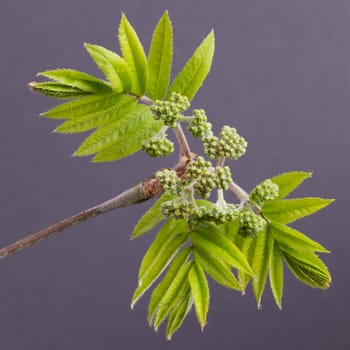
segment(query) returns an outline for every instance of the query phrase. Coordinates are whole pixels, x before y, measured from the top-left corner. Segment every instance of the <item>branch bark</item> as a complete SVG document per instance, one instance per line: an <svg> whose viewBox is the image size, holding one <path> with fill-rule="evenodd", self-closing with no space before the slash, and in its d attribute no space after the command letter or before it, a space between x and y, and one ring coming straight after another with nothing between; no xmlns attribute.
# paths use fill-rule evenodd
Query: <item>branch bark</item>
<svg viewBox="0 0 350 350"><path fill-rule="evenodd" d="M0 250L0 259L7 257L25 248L33 245L43 239L51 236L85 220L108 212L114 209L133 205L147 200L157 196L163 191L159 182L153 175L151 177L124 191L115 197L91 208L83 211L32 234L24 238L5 247Z"/></svg>

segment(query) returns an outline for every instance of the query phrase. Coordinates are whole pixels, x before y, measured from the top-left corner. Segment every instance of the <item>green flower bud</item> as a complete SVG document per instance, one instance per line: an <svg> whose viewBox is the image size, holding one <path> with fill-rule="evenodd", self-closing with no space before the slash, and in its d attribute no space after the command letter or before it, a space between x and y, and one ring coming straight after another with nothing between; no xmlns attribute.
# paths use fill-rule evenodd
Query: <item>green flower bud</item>
<svg viewBox="0 0 350 350"><path fill-rule="evenodd" d="M176 92L173 92L170 96L168 100L169 101L175 104L180 112L184 112L185 111L190 107L190 103L187 97L180 94Z"/></svg>
<svg viewBox="0 0 350 350"><path fill-rule="evenodd" d="M173 170L164 169L164 170L159 171L156 173L156 177L159 181L163 187L164 191L168 191L174 195L179 194L179 179L175 171Z"/></svg>
<svg viewBox="0 0 350 350"><path fill-rule="evenodd" d="M230 168L227 166L223 167L217 167L215 168L216 180L216 188L219 189L227 190L229 186L229 185L232 181L232 178Z"/></svg>
<svg viewBox="0 0 350 350"><path fill-rule="evenodd" d="M244 138L240 136L237 132L235 128L232 128L228 126L224 126L220 134L221 138L217 146L217 152L220 157L225 157L230 158L234 160L239 158L246 153L247 143Z"/></svg>
<svg viewBox="0 0 350 350"><path fill-rule="evenodd" d="M194 185L195 194L200 197L203 198L208 198L212 189L214 189L216 185L216 175L208 170L204 170L201 175L196 181Z"/></svg>
<svg viewBox="0 0 350 350"><path fill-rule="evenodd" d="M218 138L212 135L207 135L209 136L204 136L202 139L203 149L204 147L204 153L211 159L217 159L219 158L218 149L218 142L219 142Z"/></svg>
<svg viewBox="0 0 350 350"><path fill-rule="evenodd" d="M255 235L266 227L266 222L261 216L257 215L253 212L248 210L245 210L240 212L239 217L239 229L238 233L243 236L246 237L251 237Z"/></svg>
<svg viewBox="0 0 350 350"><path fill-rule="evenodd" d="M211 123L207 122L207 117L204 110L202 109L194 109L193 112L194 117L191 121L188 127L188 131L195 137L203 137L210 134L212 125Z"/></svg>
<svg viewBox="0 0 350 350"><path fill-rule="evenodd" d="M163 120L164 124L170 127L175 128L176 124L181 117L181 113L187 109L188 109L190 105L187 97L181 95L177 93L172 93L168 101L156 100L150 108L153 114L154 120Z"/></svg>
<svg viewBox="0 0 350 350"><path fill-rule="evenodd" d="M164 216L176 218L174 219L188 219L194 211L195 209L195 204L191 202L183 201L167 201L161 204L161 212Z"/></svg>
<svg viewBox="0 0 350 350"><path fill-rule="evenodd" d="M167 156L172 153L174 152L174 146L173 142L172 142L166 138L153 138L143 142L142 146L142 150L152 157L156 157Z"/></svg>
<svg viewBox="0 0 350 350"><path fill-rule="evenodd" d="M205 161L204 157L199 156L194 160L191 161L188 165L185 172L186 178L190 180L193 180L201 176L202 172L207 170L211 167L211 163L209 161Z"/></svg>
<svg viewBox="0 0 350 350"><path fill-rule="evenodd" d="M255 187L252 191L250 195L250 200L256 204L260 206L266 201L270 201L276 199L278 196L279 191L279 187L269 179L265 180L260 184Z"/></svg>
<svg viewBox="0 0 350 350"><path fill-rule="evenodd" d="M222 224L227 223L233 220L237 217L239 212L235 205L233 204L228 204L227 203L226 208L221 208L217 206L214 206L209 215L209 220L214 222L218 225Z"/></svg>

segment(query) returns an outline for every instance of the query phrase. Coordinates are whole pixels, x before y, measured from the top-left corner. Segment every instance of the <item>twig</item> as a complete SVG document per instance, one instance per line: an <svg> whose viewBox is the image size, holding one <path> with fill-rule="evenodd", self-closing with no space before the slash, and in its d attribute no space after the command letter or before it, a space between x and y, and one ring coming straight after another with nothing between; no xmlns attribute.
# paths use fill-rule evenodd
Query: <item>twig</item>
<svg viewBox="0 0 350 350"><path fill-rule="evenodd" d="M229 188L237 197L241 202L242 203L248 202L249 200L249 194L238 185L234 182L232 182L229 186Z"/></svg>
<svg viewBox="0 0 350 350"><path fill-rule="evenodd" d="M176 137L180 146L181 152L180 157L183 156L190 160L192 159L192 154L188 142L181 126L178 122L174 130Z"/></svg>
<svg viewBox="0 0 350 350"><path fill-rule="evenodd" d="M114 209L122 207L129 206L145 201L158 195L162 192L162 188L158 180L153 176L148 179L124 191L115 197L89 209L83 211L32 234L20 240L5 247L0 250L0 259L7 257L25 248L33 245L41 240L66 229L76 224L98 215L106 213Z"/></svg>

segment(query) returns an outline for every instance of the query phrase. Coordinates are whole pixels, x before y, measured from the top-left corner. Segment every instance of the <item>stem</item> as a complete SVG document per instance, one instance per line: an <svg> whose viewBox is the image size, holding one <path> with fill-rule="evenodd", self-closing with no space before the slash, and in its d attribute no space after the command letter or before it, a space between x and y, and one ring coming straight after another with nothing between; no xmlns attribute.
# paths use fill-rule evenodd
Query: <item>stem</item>
<svg viewBox="0 0 350 350"><path fill-rule="evenodd" d="M223 167L223 166L225 162L225 157L221 157L218 159L217 166L222 167Z"/></svg>
<svg viewBox="0 0 350 350"><path fill-rule="evenodd" d="M140 102L144 103L145 105L152 106L154 103L154 101L147 96L146 95L142 96L140 96L134 93L130 92L128 92L127 95L134 97Z"/></svg>
<svg viewBox="0 0 350 350"><path fill-rule="evenodd" d="M7 257L25 248L33 245L41 240L66 229L76 224L98 215L106 213L114 209L133 205L145 201L158 195L162 192L162 188L157 179L153 176L148 179L124 191L115 197L89 209L83 211L32 234L20 240L5 247L0 250L0 259Z"/></svg>
<svg viewBox="0 0 350 350"><path fill-rule="evenodd" d="M241 202L241 203L245 203L249 201L249 194L238 185L234 182L232 182L229 186L229 188L237 197Z"/></svg>
<svg viewBox="0 0 350 350"><path fill-rule="evenodd" d="M185 135L181 126L180 123L177 123L176 127L174 130L174 132L178 141L179 145L180 145L181 153L180 157L183 155L185 157L189 160L191 160L192 156L191 150Z"/></svg>
<svg viewBox="0 0 350 350"><path fill-rule="evenodd" d="M222 189L218 189L217 192L217 194L218 198L217 203L220 208L223 208L225 205L224 193Z"/></svg>
<svg viewBox="0 0 350 350"><path fill-rule="evenodd" d="M145 95L141 97L140 96L139 101L144 103L145 104L149 106L152 106L154 103L154 101L147 96Z"/></svg>

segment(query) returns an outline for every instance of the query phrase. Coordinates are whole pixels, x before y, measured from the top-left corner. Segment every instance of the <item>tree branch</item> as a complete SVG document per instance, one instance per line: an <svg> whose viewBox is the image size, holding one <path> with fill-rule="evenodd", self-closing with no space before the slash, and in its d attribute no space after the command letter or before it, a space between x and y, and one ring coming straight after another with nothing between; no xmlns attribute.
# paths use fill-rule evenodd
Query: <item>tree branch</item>
<svg viewBox="0 0 350 350"><path fill-rule="evenodd" d="M7 257L25 248L33 245L43 239L51 236L87 219L92 218L98 215L106 213L114 209L133 205L157 196L163 191L159 181L153 176L124 191L115 197L89 209L83 211L32 234L24 238L5 247L0 250L0 259Z"/></svg>

